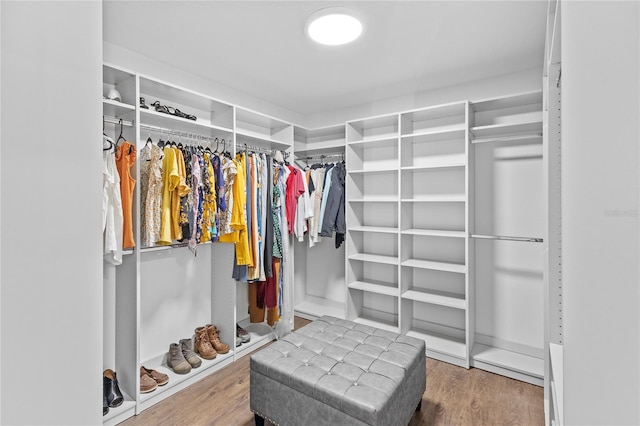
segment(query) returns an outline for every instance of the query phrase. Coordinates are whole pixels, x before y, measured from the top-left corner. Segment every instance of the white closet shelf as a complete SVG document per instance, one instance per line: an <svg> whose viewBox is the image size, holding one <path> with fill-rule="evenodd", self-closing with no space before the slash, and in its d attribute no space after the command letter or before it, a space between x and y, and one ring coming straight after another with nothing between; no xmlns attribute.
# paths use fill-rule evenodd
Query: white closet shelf
<svg viewBox="0 0 640 426"><path fill-rule="evenodd" d="M331 154L339 152L343 153L345 146L344 140L340 141L330 141L326 143L319 144L308 144L303 148L297 148L296 145L297 145L294 141L294 150L296 155L300 160L304 160L304 157L309 156L317 156L325 154Z"/></svg>
<svg viewBox="0 0 640 426"><path fill-rule="evenodd" d="M366 196L366 197L358 199L351 199L347 201L351 202L360 203L365 202L367 203L372 202L370 203L378 202L389 203L389 202L393 203L398 202L398 197L396 196Z"/></svg>
<svg viewBox="0 0 640 426"><path fill-rule="evenodd" d="M348 231L359 232L382 233L386 233L393 234L398 233L398 227L387 227L365 226L355 226L349 228Z"/></svg>
<svg viewBox="0 0 640 426"><path fill-rule="evenodd" d="M435 169L458 168L462 168L466 167L466 163L462 160L448 160L446 159L441 161L435 160L427 164L416 166L405 166L401 167L401 170L410 172L415 171L419 171Z"/></svg>
<svg viewBox="0 0 640 426"><path fill-rule="evenodd" d="M285 150L292 146L291 144L283 141L274 139L269 136L261 134L257 132L236 128L236 135L237 139L236 144L236 148L241 149L243 143L262 146L266 144L273 149L281 150Z"/></svg>
<svg viewBox="0 0 640 426"><path fill-rule="evenodd" d="M563 380L564 376L563 369L563 346L559 344L551 343L549 345L552 383L551 388L554 395L554 408L557 408L557 419L563 419L563 409L564 405L563 400L564 393Z"/></svg>
<svg viewBox="0 0 640 426"><path fill-rule="evenodd" d="M303 314L302 316L309 316L317 318L327 315L339 318L345 318L345 312L344 303L335 302L317 297L307 296L307 298L301 302L295 304L294 309L296 315Z"/></svg>
<svg viewBox="0 0 640 426"><path fill-rule="evenodd" d="M234 348L238 356L243 356L262 346L263 346L276 339L275 333L272 327L265 323L250 323L248 318L237 323L248 332L251 338L250 342L244 343L241 346Z"/></svg>
<svg viewBox="0 0 640 426"><path fill-rule="evenodd" d="M481 138L477 138L472 140L472 144L493 143L502 143L519 144L538 143L542 143L543 139L542 133L533 133L530 134L493 137Z"/></svg>
<svg viewBox="0 0 640 426"><path fill-rule="evenodd" d="M544 378L544 361L543 359L495 347L486 346L482 344L474 344L471 356L474 361L492 365L514 371L541 379Z"/></svg>
<svg viewBox="0 0 640 426"><path fill-rule="evenodd" d="M234 351L230 350L228 354L217 354L216 358L212 360L206 360L201 358L202 363L200 367L194 368L187 374L177 374L165 364L160 365L150 362L140 364L147 368L157 370L169 376L169 382L165 385L157 388L155 391L140 395L139 405L139 409L143 410L173 395L186 387L191 385L218 370L230 364L234 361ZM228 343L233 344L233 341Z"/></svg>
<svg viewBox="0 0 640 426"><path fill-rule="evenodd" d="M540 104L542 103L542 91L540 90L530 92L526 92L497 98L493 98L486 100L481 100L470 102L474 112L481 112L493 110L499 110L516 107L523 105Z"/></svg>
<svg viewBox="0 0 640 426"><path fill-rule="evenodd" d="M466 129L464 122L459 124L435 128L402 135L401 137L403 142L416 143L429 142L449 139L464 138Z"/></svg>
<svg viewBox="0 0 640 426"><path fill-rule="evenodd" d="M118 117L135 112L135 106L117 101L108 99L102 99L103 105L103 114L111 116Z"/></svg>
<svg viewBox="0 0 640 426"><path fill-rule="evenodd" d="M140 75L140 96L145 97L146 104L150 105L156 100L161 100L160 104L178 107L182 112L189 113L187 107L193 108L202 111L212 111L217 115L231 114L232 106L228 104L197 92L146 76ZM140 111L146 111L141 108Z"/></svg>
<svg viewBox="0 0 640 426"><path fill-rule="evenodd" d="M159 112L149 109L140 109L141 116L140 120L142 125L149 125L154 127L167 128L178 131L191 132L200 134L204 133L215 137L230 138L233 133L232 129L213 125L200 118L196 121Z"/></svg>
<svg viewBox="0 0 640 426"><path fill-rule="evenodd" d="M392 332L398 333L399 329L397 324L388 322L383 320L360 316L351 320L354 322L365 325L385 330Z"/></svg>
<svg viewBox="0 0 640 426"><path fill-rule="evenodd" d="M397 144L398 139L397 135L384 135L380 136L365 138L361 140L346 142L349 146L361 148L375 148L388 146L392 146Z"/></svg>
<svg viewBox="0 0 640 426"><path fill-rule="evenodd" d="M397 173L399 168L395 167L393 168L386 168L370 169L352 170L348 170L347 173L351 175L375 174Z"/></svg>
<svg viewBox="0 0 640 426"><path fill-rule="evenodd" d="M348 256L349 261L350 260L362 261L366 262L387 264L396 265L398 264L398 258L394 256L375 255L371 254L360 253Z"/></svg>
<svg viewBox="0 0 640 426"><path fill-rule="evenodd" d="M348 288L353 289L360 290L372 293L381 294L391 296L398 297L399 292L397 287L392 287L388 285L378 284L372 282L360 281L355 281L348 284Z"/></svg>
<svg viewBox="0 0 640 426"><path fill-rule="evenodd" d="M470 129L471 132L475 138L483 138L523 134L542 133L542 121L532 121L530 122L507 123L501 124L496 124L481 126L477 126Z"/></svg>
<svg viewBox="0 0 640 426"><path fill-rule="evenodd" d="M465 360L466 356L466 346L463 340L458 338L416 328L412 328L405 333L408 336L424 340L426 344L427 354L431 351Z"/></svg>
<svg viewBox="0 0 640 426"><path fill-rule="evenodd" d="M420 302L460 309L466 309L467 304L463 294L461 295L453 293L434 290L421 290L408 290L402 294L402 298Z"/></svg>
<svg viewBox="0 0 640 426"><path fill-rule="evenodd" d="M465 231L440 230L418 229L408 229L402 231L402 235L414 235L425 236L442 237L461 238L465 238L467 234Z"/></svg>
<svg viewBox="0 0 640 426"><path fill-rule="evenodd" d="M425 195L418 198L404 198L400 201L405 202L466 202L466 196L463 194L436 194L434 195Z"/></svg>
<svg viewBox="0 0 640 426"><path fill-rule="evenodd" d="M437 270L442 271L458 273L466 273L467 269L466 265L462 264L445 262L425 261L425 260L410 259L401 263L402 266L433 270Z"/></svg>

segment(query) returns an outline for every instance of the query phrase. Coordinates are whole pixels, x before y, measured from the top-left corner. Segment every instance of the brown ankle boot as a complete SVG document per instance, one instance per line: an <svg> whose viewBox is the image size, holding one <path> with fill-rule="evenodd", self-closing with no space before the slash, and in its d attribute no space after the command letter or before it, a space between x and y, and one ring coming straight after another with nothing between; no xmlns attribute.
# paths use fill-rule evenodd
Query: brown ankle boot
<svg viewBox="0 0 640 426"><path fill-rule="evenodd" d="M209 324L205 326L207 330L209 340L216 352L221 354L225 354L229 352L229 346L221 341L220 342L219 331L215 325Z"/></svg>
<svg viewBox="0 0 640 426"><path fill-rule="evenodd" d="M214 359L217 355L216 351L209 340L207 331L207 327L199 327L195 329L195 342L194 347L196 354L197 352L201 358L209 360Z"/></svg>

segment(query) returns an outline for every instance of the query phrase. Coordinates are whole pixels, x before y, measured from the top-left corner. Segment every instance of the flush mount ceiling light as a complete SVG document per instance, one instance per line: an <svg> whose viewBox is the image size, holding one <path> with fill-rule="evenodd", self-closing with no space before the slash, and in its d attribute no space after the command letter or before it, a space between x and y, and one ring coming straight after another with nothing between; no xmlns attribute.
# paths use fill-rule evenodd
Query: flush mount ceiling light
<svg viewBox="0 0 640 426"><path fill-rule="evenodd" d="M311 15L307 21L306 28L306 32L310 38L318 43L326 45L341 45L349 43L357 39L361 34L363 30L363 26L361 22L350 9L337 7L322 9Z"/></svg>

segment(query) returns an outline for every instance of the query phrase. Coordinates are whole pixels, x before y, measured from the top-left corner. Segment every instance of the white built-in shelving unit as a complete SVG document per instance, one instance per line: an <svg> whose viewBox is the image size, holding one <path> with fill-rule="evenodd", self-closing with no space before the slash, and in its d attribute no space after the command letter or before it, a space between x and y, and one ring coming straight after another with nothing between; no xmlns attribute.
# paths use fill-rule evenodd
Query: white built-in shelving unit
<svg viewBox="0 0 640 426"><path fill-rule="evenodd" d="M234 245L208 242L197 245L197 257L186 247L186 242L173 241L170 245L140 247L140 185L136 184L132 214L136 247L125 251L122 264L117 266L104 261L104 358L104 367L115 370L126 401L119 407L112 408L103 419L105 425L117 424L227 365L274 339L275 331L264 323L250 324L247 315L248 296L247 286L232 279L231 274L234 258ZM141 150L149 137L156 143L161 139L178 143L205 146L234 153L243 149L267 152L278 149L290 155L293 148L293 125L266 115L248 110L181 87L111 65L103 65L103 90L105 94L113 87L121 94L121 102L103 99L105 133L115 139L119 136L122 118L123 137ZM184 375L175 374L167 365L168 345L193 336L195 328L207 324L216 324L221 332L221 340L231 346L228 354L220 354L213 360L203 360L203 365ZM143 366L169 374L169 383L148 394L139 393L139 369ZM196 117L192 120L156 111L151 104L156 102ZM251 334L251 341L234 348L236 322ZM130 170L138 183L140 174L136 163ZM140 108L139 97L144 97L148 109Z"/></svg>
<svg viewBox="0 0 640 426"><path fill-rule="evenodd" d="M542 143L542 92L538 91L471 102L469 122L470 137L473 148L475 209L473 218L475 231L471 234L475 255L475 307L476 311L475 340L471 355L471 365L541 386L544 376L544 318L543 251L542 243L545 230L545 217L543 197L543 169L545 160Z"/></svg>
<svg viewBox="0 0 640 426"><path fill-rule="evenodd" d="M295 287L294 292L295 302L294 307L296 315L313 320L324 315L329 315L340 318L345 318L345 296L344 289L345 271L344 267L345 243L336 249L333 238L323 237L321 242L310 247L307 236L304 240L295 244ZM304 169L315 164L332 163L344 160L345 150L345 125L341 124L314 129L308 129L298 126L294 127L294 154L297 165Z"/></svg>

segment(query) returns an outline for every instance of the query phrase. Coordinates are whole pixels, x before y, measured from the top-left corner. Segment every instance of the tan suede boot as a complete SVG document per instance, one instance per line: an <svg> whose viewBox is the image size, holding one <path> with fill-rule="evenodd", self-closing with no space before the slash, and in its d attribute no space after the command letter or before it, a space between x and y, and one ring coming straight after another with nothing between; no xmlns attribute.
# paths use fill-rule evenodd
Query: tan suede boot
<svg viewBox="0 0 640 426"><path fill-rule="evenodd" d="M212 345L208 337L207 327L199 327L195 329L195 342L194 346L195 352L199 354L199 356L205 359L209 360L213 359L217 356L217 352Z"/></svg>
<svg viewBox="0 0 640 426"><path fill-rule="evenodd" d="M219 331L215 325L209 324L205 326L207 330L209 340L216 352L221 354L225 354L229 352L229 346L221 341L220 342Z"/></svg>

